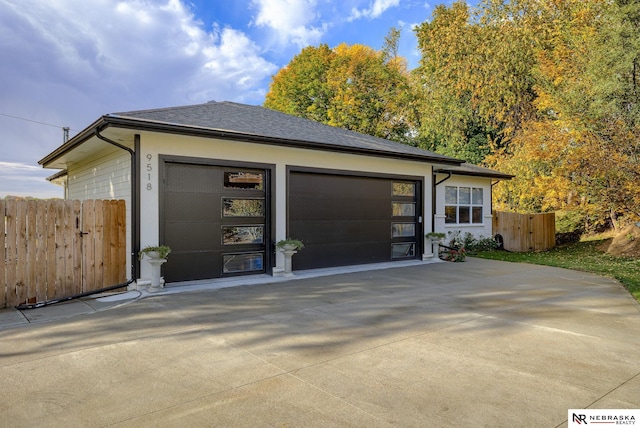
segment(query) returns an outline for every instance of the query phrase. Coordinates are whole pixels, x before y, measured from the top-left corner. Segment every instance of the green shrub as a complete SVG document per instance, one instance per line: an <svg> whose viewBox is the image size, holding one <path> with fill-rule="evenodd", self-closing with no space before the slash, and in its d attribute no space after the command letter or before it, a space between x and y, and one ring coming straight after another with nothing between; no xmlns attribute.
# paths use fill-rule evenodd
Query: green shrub
<svg viewBox="0 0 640 428"><path fill-rule="evenodd" d="M556 211L555 216L556 233L561 234L580 232L584 232L585 217L583 213L579 211L574 210L572 211Z"/></svg>
<svg viewBox="0 0 640 428"><path fill-rule="evenodd" d="M498 243L493 238L481 236L479 238L475 238L471 233L467 232L462 236L460 236L460 230L455 232L449 232L450 240L448 246L455 249L458 248L463 248L467 251L465 252L474 254L483 251L490 251L498 248Z"/></svg>

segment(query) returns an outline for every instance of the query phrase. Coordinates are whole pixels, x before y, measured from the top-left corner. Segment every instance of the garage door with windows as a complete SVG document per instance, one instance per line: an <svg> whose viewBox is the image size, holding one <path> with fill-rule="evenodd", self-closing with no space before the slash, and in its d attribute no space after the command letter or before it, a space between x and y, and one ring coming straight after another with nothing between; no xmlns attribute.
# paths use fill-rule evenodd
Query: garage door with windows
<svg viewBox="0 0 640 428"><path fill-rule="evenodd" d="M303 241L305 248L293 257L293 270L383 262L418 258L422 251L421 197L421 180L374 176L362 176L292 170L289 174L288 190L288 235Z"/></svg>
<svg viewBox="0 0 640 428"><path fill-rule="evenodd" d="M233 166L223 166L169 162L163 162L163 186L161 206L161 234L163 243L172 248L171 261L164 266L164 275L167 282L205 279L244 274L264 273L270 265L271 255L267 248L270 234L269 219L269 170Z"/></svg>

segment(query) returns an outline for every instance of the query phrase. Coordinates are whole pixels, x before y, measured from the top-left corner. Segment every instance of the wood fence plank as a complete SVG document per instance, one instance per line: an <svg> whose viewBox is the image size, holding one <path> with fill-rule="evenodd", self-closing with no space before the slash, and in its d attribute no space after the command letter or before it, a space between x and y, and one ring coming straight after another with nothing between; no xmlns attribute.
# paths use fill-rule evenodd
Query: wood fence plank
<svg viewBox="0 0 640 428"><path fill-rule="evenodd" d="M111 201L104 201L103 210L104 215L103 220L104 232L102 246L104 265L102 282L102 286L105 287L111 283L111 232L112 228L111 207Z"/></svg>
<svg viewBox="0 0 640 428"><path fill-rule="evenodd" d="M119 236L118 213L118 205L117 200L112 200L110 203L110 215L111 219L109 239L110 247L110 261L111 261L109 282L108 286L114 285L118 284L119 275L120 271L118 263L119 263L119 256L118 252L119 246Z"/></svg>
<svg viewBox="0 0 640 428"><path fill-rule="evenodd" d="M65 201L59 201L56 205L55 213L56 212L55 220L56 226L55 242L56 240L56 270L55 293L54 297L59 298L64 297L65 289L65 251L66 253L65 244L65 226L64 222L65 214Z"/></svg>
<svg viewBox="0 0 640 428"><path fill-rule="evenodd" d="M37 255L37 236L36 232L37 228L37 200L28 200L26 203L26 232L25 249L26 253L25 264L25 303L36 303L36 271L38 270Z"/></svg>
<svg viewBox="0 0 640 428"><path fill-rule="evenodd" d="M47 241L47 204L46 200L38 200L36 204L36 260L37 266L35 280L35 301L37 302L46 300L47 257Z"/></svg>
<svg viewBox="0 0 640 428"><path fill-rule="evenodd" d="M64 263L64 267L65 271L63 289L63 297L71 295L73 292L73 238L72 234L73 230L72 218L73 206L73 201L65 201L64 207L63 220Z"/></svg>
<svg viewBox="0 0 640 428"><path fill-rule="evenodd" d="M6 273L6 230L5 207L5 200L0 198L0 308L4 308L6 306L7 298L6 294L7 292L7 285L5 271Z"/></svg>
<svg viewBox="0 0 640 428"><path fill-rule="evenodd" d="M117 258L118 262L116 266L118 275L116 277L116 283L122 283L126 282L126 263L127 259L126 254L126 206L124 200L119 200L116 205L117 219Z"/></svg>
<svg viewBox="0 0 640 428"><path fill-rule="evenodd" d="M56 294L56 216L57 202L54 200L47 200L46 203L47 218L46 235L46 251L47 255L46 266L46 296L45 300L53 299Z"/></svg>
<svg viewBox="0 0 640 428"><path fill-rule="evenodd" d="M6 266L7 266L5 274L6 278L7 296L6 306L13 306L18 305L16 293L16 275L17 265L16 267L17 250L16 246L17 242L16 215L17 217L17 201L14 199L8 199L5 205L7 226L6 247Z"/></svg>
<svg viewBox="0 0 640 428"><path fill-rule="evenodd" d="M72 223L73 201L65 201L63 212L63 231L64 253L64 270L63 297L70 296L73 292L73 238L72 234L74 229Z"/></svg>
<svg viewBox="0 0 640 428"><path fill-rule="evenodd" d="M27 284L27 249L26 245L27 241L27 204L23 201L17 201L16 222L17 241L16 246L16 296L17 304L21 304L26 303L27 295L26 282Z"/></svg>
<svg viewBox="0 0 640 428"><path fill-rule="evenodd" d="M112 218L111 201L104 201L104 224L103 247L104 270L103 277L103 288L111 284L112 276L112 260L111 243L113 227Z"/></svg>
<svg viewBox="0 0 640 428"><path fill-rule="evenodd" d="M82 240L83 262L83 291L86 291L96 289L95 282L95 255L94 246L95 232L94 228L95 224L95 200L85 200L82 204L82 229L84 234Z"/></svg>
<svg viewBox="0 0 640 428"><path fill-rule="evenodd" d="M82 292L82 265L83 261L81 232L81 201L75 200L72 204L72 234L71 232L73 251L73 258L72 267L73 273L72 294L78 294Z"/></svg>
<svg viewBox="0 0 640 428"><path fill-rule="evenodd" d="M547 240L546 247L552 249L550 248L555 248L556 244L556 231L555 220L556 220L555 216L555 212L550 214L548 217L548 224L544 227L547 232Z"/></svg>
<svg viewBox="0 0 640 428"><path fill-rule="evenodd" d="M104 258L103 254L104 232L104 201L100 200L96 200L95 205L95 222L93 243L96 263L95 272L95 287L96 289L104 287Z"/></svg>

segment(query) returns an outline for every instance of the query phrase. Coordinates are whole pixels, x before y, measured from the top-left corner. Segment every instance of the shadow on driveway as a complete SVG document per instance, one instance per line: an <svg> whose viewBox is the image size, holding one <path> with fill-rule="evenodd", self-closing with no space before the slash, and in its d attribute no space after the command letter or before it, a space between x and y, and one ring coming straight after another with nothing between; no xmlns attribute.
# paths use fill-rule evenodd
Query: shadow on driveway
<svg viewBox="0 0 640 428"><path fill-rule="evenodd" d="M298 280L282 283L148 297L110 310L37 325L0 330L0 387L4 396L0 403L0 411L12 426L66 425L117 426L328 426L556 426L566 424L568 408L640 408L640 307L616 281L588 274L547 267L472 259L464 263L439 263Z"/></svg>

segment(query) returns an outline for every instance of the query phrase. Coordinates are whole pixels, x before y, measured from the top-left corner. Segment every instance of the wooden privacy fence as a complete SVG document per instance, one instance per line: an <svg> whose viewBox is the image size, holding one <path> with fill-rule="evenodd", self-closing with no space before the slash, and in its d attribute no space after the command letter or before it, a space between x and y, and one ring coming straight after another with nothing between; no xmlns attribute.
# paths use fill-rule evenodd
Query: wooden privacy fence
<svg viewBox="0 0 640 428"><path fill-rule="evenodd" d="M555 213L525 214L506 212L495 212L493 218L493 232L494 236L498 234L502 236L505 250L516 252L541 251L550 249L555 247Z"/></svg>
<svg viewBox="0 0 640 428"><path fill-rule="evenodd" d="M0 308L61 298L126 282L126 223L125 202L121 200L91 200L81 201L0 199L0 254L4 256L0 261Z"/></svg>

